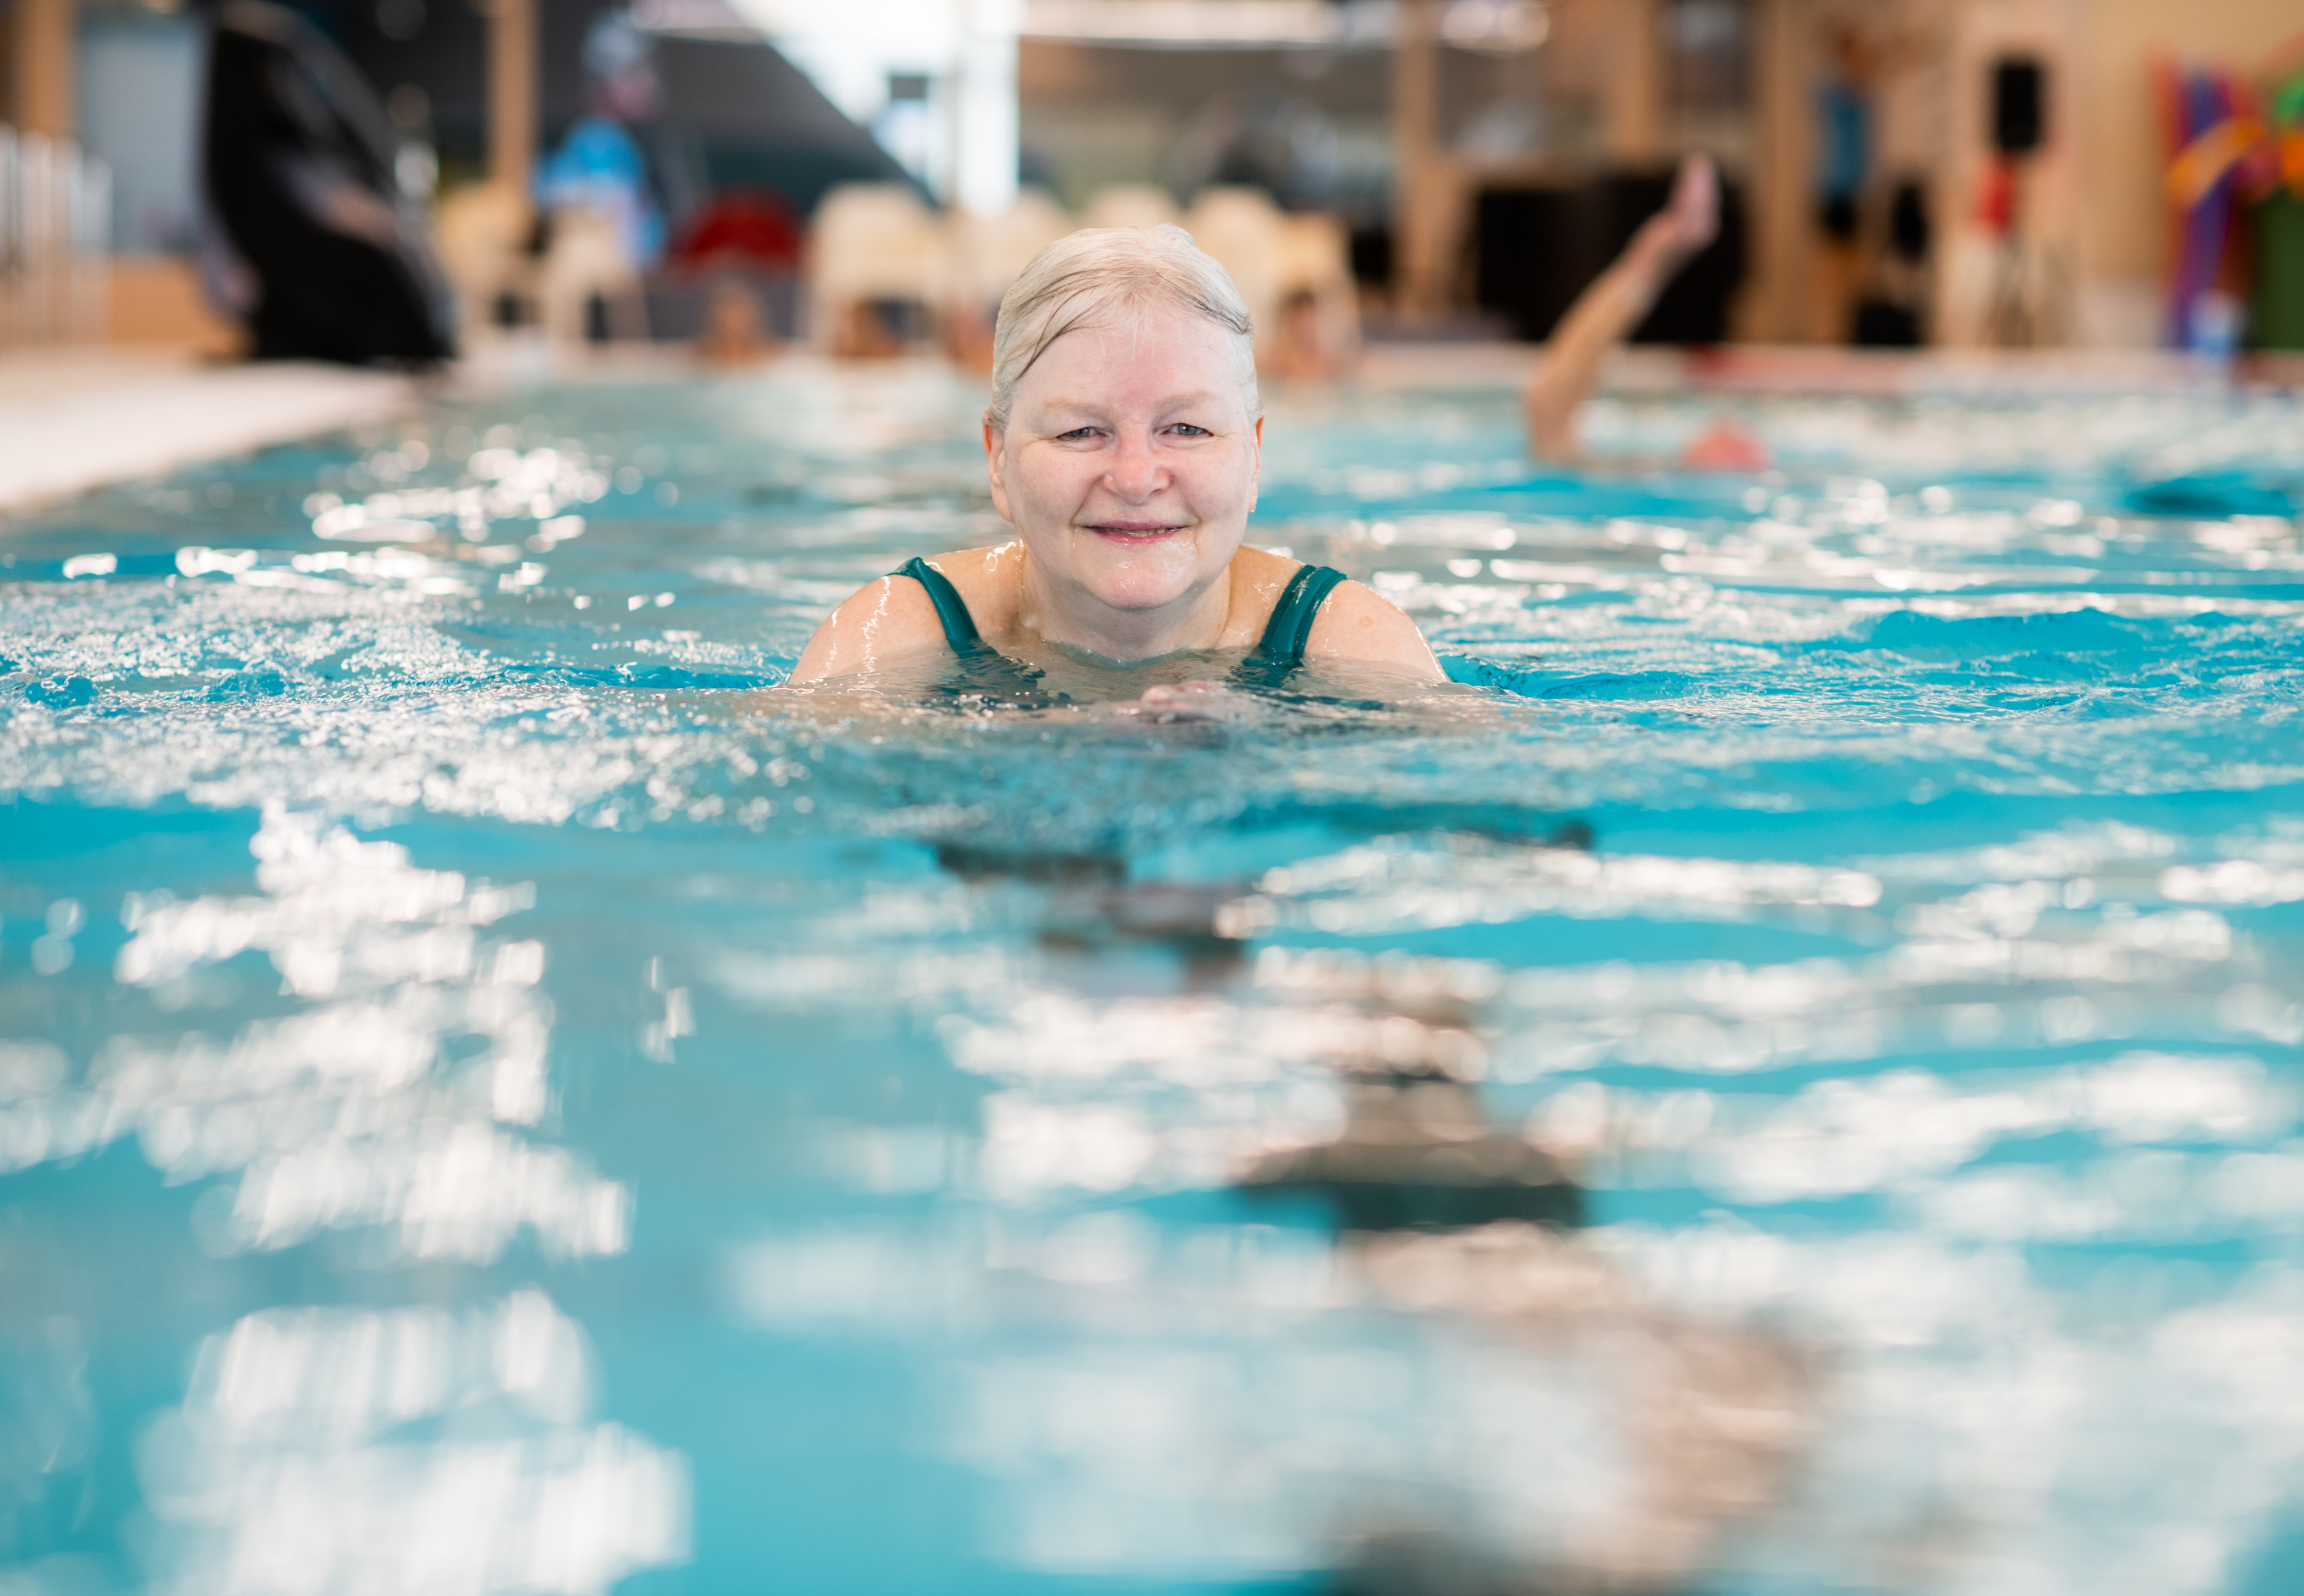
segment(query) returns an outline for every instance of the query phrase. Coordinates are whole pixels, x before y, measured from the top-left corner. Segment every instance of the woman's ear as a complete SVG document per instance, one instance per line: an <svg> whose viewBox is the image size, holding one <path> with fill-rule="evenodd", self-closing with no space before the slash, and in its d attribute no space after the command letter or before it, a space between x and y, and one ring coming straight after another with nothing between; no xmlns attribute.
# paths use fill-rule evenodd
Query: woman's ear
<svg viewBox="0 0 2304 1596"><path fill-rule="evenodd" d="M982 421L982 435L987 466L987 477L995 511L1003 519L1013 523L1001 472L1004 435L995 429L988 413Z"/></svg>

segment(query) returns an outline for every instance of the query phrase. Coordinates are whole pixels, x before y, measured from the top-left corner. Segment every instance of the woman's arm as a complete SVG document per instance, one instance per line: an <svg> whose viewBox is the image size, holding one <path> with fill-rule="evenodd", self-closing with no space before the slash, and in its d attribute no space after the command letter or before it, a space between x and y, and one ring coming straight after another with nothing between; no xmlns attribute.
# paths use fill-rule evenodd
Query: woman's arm
<svg viewBox="0 0 2304 1596"><path fill-rule="evenodd" d="M1552 334L1522 395L1531 452L1544 460L1568 460L1580 454L1576 418L1596 383L1600 362L1643 318L1659 293L1687 261L1709 243L1717 232L1718 196L1716 174L1709 157L1697 153L1682 160L1668 206L1645 223L1616 260L1578 297Z"/></svg>
<svg viewBox="0 0 2304 1596"><path fill-rule="evenodd" d="M1357 581L1338 585L1320 608L1306 642L1307 663L1374 667L1427 682L1439 682L1446 679L1431 647L1413 621L1393 604Z"/></svg>
<svg viewBox="0 0 2304 1596"><path fill-rule="evenodd" d="M921 584L908 577L888 576L868 584L847 599L818 628L801 654L784 686L802 686L831 678L852 676L906 659L943 650L945 645L936 612Z"/></svg>

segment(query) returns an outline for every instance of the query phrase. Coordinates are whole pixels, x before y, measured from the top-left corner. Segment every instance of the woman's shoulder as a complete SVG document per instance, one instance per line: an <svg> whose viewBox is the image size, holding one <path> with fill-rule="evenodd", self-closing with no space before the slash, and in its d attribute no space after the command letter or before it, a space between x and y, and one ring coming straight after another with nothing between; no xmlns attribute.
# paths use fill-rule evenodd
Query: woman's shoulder
<svg viewBox="0 0 2304 1596"><path fill-rule="evenodd" d="M1335 584L1323 598L1305 643L1308 659L1393 667L1439 680L1444 677L1434 654L1413 621L1390 601L1361 583L1348 578ZM1260 603L1252 610L1258 630L1266 623L1292 578L1308 563L1286 555L1243 545L1235 558L1235 580L1257 594Z"/></svg>
<svg viewBox="0 0 2304 1596"><path fill-rule="evenodd" d="M973 624L982 635L995 636L1006 633L1013 626L1017 606L1017 584L1023 550L1020 542L1012 541L928 556L924 562L947 580L968 610ZM919 588L919 583L905 582L905 586Z"/></svg>
<svg viewBox="0 0 2304 1596"><path fill-rule="evenodd" d="M1359 581L1347 578L1334 583L1322 602L1305 641L1308 660L1393 668L1439 680L1444 676L1429 645L1414 621L1393 602Z"/></svg>
<svg viewBox="0 0 2304 1596"><path fill-rule="evenodd" d="M1387 666L1413 671L1438 680L1443 674L1432 649L1413 621L1387 598L1355 580L1338 583L1321 607L1307 638L1307 658L1337 663Z"/></svg>

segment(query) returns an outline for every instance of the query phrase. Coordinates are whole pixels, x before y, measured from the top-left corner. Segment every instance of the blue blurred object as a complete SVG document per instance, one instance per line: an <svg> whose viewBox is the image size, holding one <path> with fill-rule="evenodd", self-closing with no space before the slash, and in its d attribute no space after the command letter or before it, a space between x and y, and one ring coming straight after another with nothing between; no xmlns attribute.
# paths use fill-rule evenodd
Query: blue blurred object
<svg viewBox="0 0 2304 1596"><path fill-rule="evenodd" d="M2126 507L2140 513L2194 517L2214 519L2238 515L2291 516L2298 513L2298 502L2291 492L2259 476L2243 472L2229 471L2179 476L2132 488L2122 497Z"/></svg>
<svg viewBox="0 0 2304 1596"><path fill-rule="evenodd" d="M655 263L664 249L664 223L648 190L646 165L625 127L606 116L590 116L575 125L559 148L539 166L536 181L538 200L548 211L573 208L591 209L611 219L631 259L643 268Z"/></svg>

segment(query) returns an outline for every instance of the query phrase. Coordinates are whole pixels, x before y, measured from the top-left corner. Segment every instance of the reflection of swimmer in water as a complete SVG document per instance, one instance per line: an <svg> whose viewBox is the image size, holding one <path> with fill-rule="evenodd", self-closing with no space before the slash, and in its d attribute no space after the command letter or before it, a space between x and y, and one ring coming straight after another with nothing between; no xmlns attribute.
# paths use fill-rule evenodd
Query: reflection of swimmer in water
<svg viewBox="0 0 2304 1596"><path fill-rule="evenodd" d="M1817 1423L1820 1390L1811 1352L1775 1332L1678 1312L1656 1300L1603 1252L1548 1226L1505 1222L1436 1234L1393 1231L1360 1237L1342 1258L1370 1300L1514 1357L1488 1364L1498 1426L1529 1478L1581 1474L1595 1488L1567 1514L1544 1499L1511 1505L1510 1480L1499 1482L1506 1510L1483 1525L1440 1516L1419 1524L1412 1504L1346 1534L1340 1586L1365 1596L1496 1596L1496 1592L1682 1592L1709 1586L1724 1543L1739 1524L1762 1519L1783 1500ZM1510 1402L1527 1387L1573 1389L1589 1428L1563 1434L1512 1425ZM1529 1523L1544 1506L1555 1507L1554 1526Z"/></svg>
<svg viewBox="0 0 2304 1596"><path fill-rule="evenodd" d="M1509 1220L1571 1229L1583 1221L1582 1193L1560 1162L1521 1138L1499 1133L1487 1125L1469 1086L1438 1074L1394 1072L1347 1078L1347 1126L1334 1142L1273 1153L1258 1160L1241 1178L1242 1189L1253 1195L1303 1194L1318 1197L1331 1208L1340 1230L1358 1232L1453 1229Z"/></svg>
<svg viewBox="0 0 2304 1596"><path fill-rule="evenodd" d="M1523 393L1531 452L1539 459L1568 462L1582 458L1576 418L1596 384L1601 360L1627 337L1680 269L1713 241L1718 227L1719 198L1716 173L1709 158L1699 154L1682 160L1667 207L1645 223L1614 262L1583 291L1555 328ZM1684 451L1680 463L1698 469L1756 470L1768 464L1765 444L1724 420L1716 422Z"/></svg>
<svg viewBox="0 0 2304 1596"><path fill-rule="evenodd" d="M1325 1198L1337 1222L1343 1293L1517 1352L1518 1377L1547 1386L1572 1382L1597 1433L1613 1444L1602 1457L1579 1453L1579 1440L1525 1431L1514 1437L1528 1463L1568 1471L1583 1463L1612 1487L1588 1498L1555 1541L1510 1513L1487 1524L1444 1513L1420 1522L1416 1501L1370 1502L1342 1539L1338 1588L1362 1596L1494 1596L1497 1592L1671 1592L1696 1583L1734 1522L1761 1515L1779 1500L1816 1420L1817 1389L1801 1348L1765 1332L1690 1320L1658 1304L1605 1254L1577 1238L1585 1204L1570 1161L1489 1125L1470 1088L1439 1073L1388 1072L1350 1077L1347 1125L1333 1142L1263 1155L1242 1171L1241 1190ZM1486 1365L1503 1414L1518 1382L1500 1362Z"/></svg>
<svg viewBox="0 0 2304 1596"><path fill-rule="evenodd" d="M1305 663L1376 668L1413 685L1443 681L1437 661L1413 622L1385 599L1337 573L1241 544L1255 500L1263 429L1249 315L1230 277L1179 228L1076 232L1037 256L1004 298L995 338L993 396L982 429L995 506L1018 532L1011 543L914 562L851 596L813 636L790 678L798 686L956 654L974 677L1035 681L1034 657L1142 663L1199 653L1243 654L1234 683L1269 685ZM1227 684L1196 679L1144 689L1139 708L1165 719L1221 714Z"/></svg>

